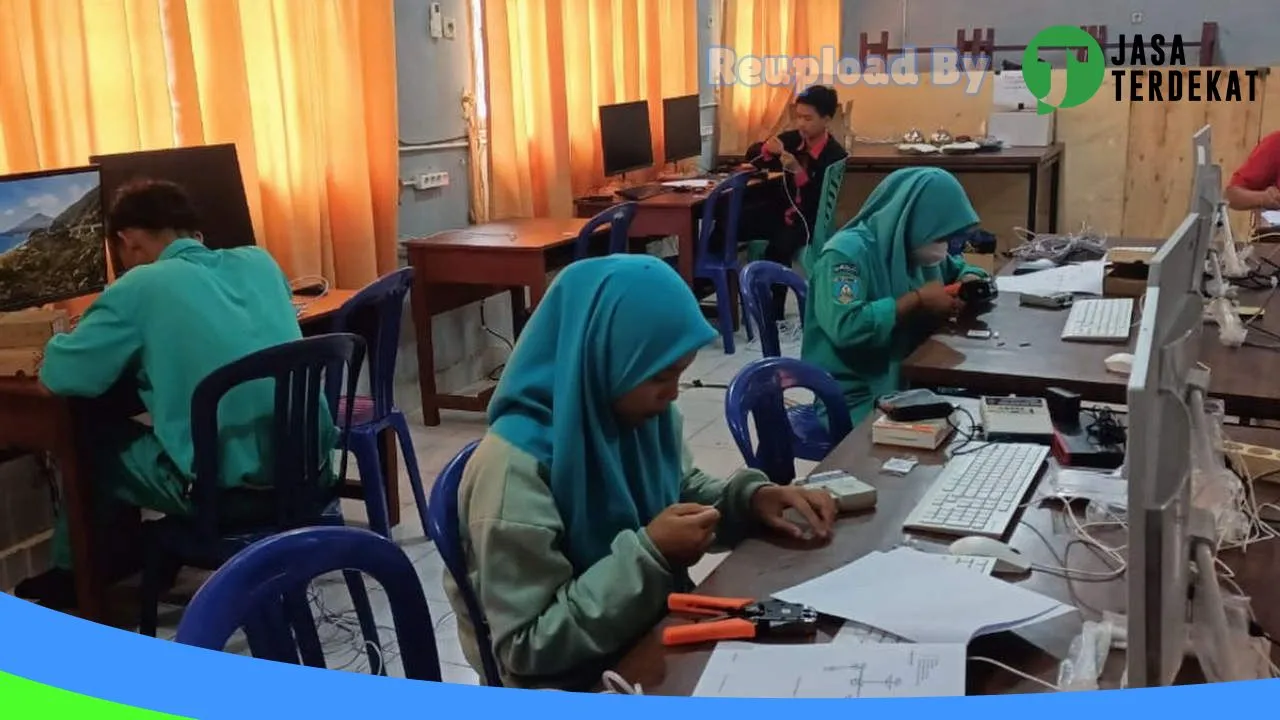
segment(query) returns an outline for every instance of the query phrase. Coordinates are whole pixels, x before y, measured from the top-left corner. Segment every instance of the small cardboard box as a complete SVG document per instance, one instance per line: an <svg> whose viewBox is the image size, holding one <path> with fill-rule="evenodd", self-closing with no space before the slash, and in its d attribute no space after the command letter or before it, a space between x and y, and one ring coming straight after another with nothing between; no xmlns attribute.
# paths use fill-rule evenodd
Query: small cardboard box
<svg viewBox="0 0 1280 720"><path fill-rule="evenodd" d="M0 313L0 349L21 349L42 347L57 333L66 332L68 325L66 311L57 310L34 309L8 313Z"/></svg>
<svg viewBox="0 0 1280 720"><path fill-rule="evenodd" d="M1114 248L1108 252L1107 259L1109 265L1104 275L1103 294L1107 297L1141 297L1146 291L1149 269L1148 261L1155 256L1157 248L1138 248Z"/></svg>
<svg viewBox="0 0 1280 720"><path fill-rule="evenodd" d="M37 377L43 358L43 347L33 348L0 349L0 377Z"/></svg>

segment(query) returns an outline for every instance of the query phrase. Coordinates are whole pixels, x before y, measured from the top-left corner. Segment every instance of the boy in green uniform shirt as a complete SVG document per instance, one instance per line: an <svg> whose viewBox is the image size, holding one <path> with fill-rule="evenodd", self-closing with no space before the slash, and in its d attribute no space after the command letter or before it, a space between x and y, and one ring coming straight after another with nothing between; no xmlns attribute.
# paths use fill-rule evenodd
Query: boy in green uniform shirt
<svg viewBox="0 0 1280 720"><path fill-rule="evenodd" d="M301 338L288 280L269 253L255 246L215 251L202 245L197 214L182 187L167 182L143 181L120 188L106 219L107 235L124 272L88 309L72 332L54 337L47 345L40 380L53 394L86 398L99 397L123 380L136 389L153 422L151 428L132 420L102 424L88 437L96 510L116 501L169 514L188 514L193 509L188 494L194 477L190 406L195 388L210 372L255 352ZM274 399L271 383L256 383L235 388L219 405L220 481L225 488L268 486L269 448ZM59 517L55 528L52 571L19 585L17 595L60 608L74 605L65 517ZM336 442L337 433L326 413L321 413L327 448Z"/></svg>

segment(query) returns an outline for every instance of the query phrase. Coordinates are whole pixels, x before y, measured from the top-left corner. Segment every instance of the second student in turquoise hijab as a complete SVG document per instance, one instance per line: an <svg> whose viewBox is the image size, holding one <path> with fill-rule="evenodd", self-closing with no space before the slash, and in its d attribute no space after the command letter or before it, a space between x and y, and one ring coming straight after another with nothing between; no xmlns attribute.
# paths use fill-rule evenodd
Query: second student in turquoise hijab
<svg viewBox="0 0 1280 720"><path fill-rule="evenodd" d="M504 686L589 689L622 653L665 614L668 593L690 589L687 571L716 540L733 540L760 525L797 536L803 533L782 515L789 509L800 514L818 537L828 536L836 509L830 495L800 488L772 486L761 472L741 471L726 481L698 471L685 444L681 417L674 405L682 372L716 335L678 274L662 261L646 256L617 255L573 263L558 276L521 336L489 407L490 428L466 466L459 494L459 513L470 581L486 616ZM473 668L481 668L475 635L455 586L446 578L446 588L457 614L463 650Z"/></svg>
<svg viewBox="0 0 1280 720"><path fill-rule="evenodd" d="M870 195L860 212L825 244L811 270L802 353L804 359L831 372L842 388L855 426L871 412L877 399L901 389L900 363L942 323L959 311L961 303L945 291L945 285L987 277L985 272L948 253L949 239L977 225L979 219L962 186L952 174L937 168L914 168L896 171L885 178Z"/></svg>

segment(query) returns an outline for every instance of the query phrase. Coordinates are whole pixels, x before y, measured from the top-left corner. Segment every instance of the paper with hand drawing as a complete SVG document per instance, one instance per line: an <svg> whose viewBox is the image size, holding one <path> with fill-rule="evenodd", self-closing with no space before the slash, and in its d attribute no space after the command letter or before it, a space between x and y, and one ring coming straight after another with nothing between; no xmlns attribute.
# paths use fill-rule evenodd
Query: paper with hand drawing
<svg viewBox="0 0 1280 720"><path fill-rule="evenodd" d="M996 278L997 288L1000 293L1022 293L1042 296L1065 292L1102 296L1106 264L1102 259L1053 268L1020 275L1001 275Z"/></svg>
<svg viewBox="0 0 1280 720"><path fill-rule="evenodd" d="M776 645L747 643L720 643L713 652L693 693L697 697L774 698L862 698L963 696L965 692L966 648L961 644L868 644L862 645L828 644Z"/></svg>

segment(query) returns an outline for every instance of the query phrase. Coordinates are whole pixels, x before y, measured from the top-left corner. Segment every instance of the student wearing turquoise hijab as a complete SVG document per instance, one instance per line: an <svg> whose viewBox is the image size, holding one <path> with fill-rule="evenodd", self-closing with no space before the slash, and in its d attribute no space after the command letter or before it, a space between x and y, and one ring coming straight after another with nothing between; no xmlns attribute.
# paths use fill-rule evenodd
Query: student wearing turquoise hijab
<svg viewBox="0 0 1280 720"><path fill-rule="evenodd" d="M490 428L467 465L459 491L460 526L470 582L489 623L494 651L505 686L585 690L598 682L602 671L664 615L669 593L692 589L687 573L715 541L733 542L760 525L799 537L805 533L783 517L785 511L798 512L819 539L828 536L836 511L831 496L801 488L773 486L760 472L745 470L724 481L697 470L684 440L681 416L675 407L680 377L700 349L716 337L687 286L669 265L646 255L617 255L573 263L558 276L521 336L489 407ZM444 583L457 614L463 651L474 668L481 668L474 632L451 578Z"/></svg>
<svg viewBox="0 0 1280 720"><path fill-rule="evenodd" d="M961 310L961 303L945 291L945 285L984 278L987 273L948 253L949 238L978 224L978 216L956 177L939 168L910 168L891 173L874 190L858 214L827 242L811 271L802 350L803 359L831 372L842 388L855 425L867 416L877 399L900 389L900 363L940 325Z"/></svg>

